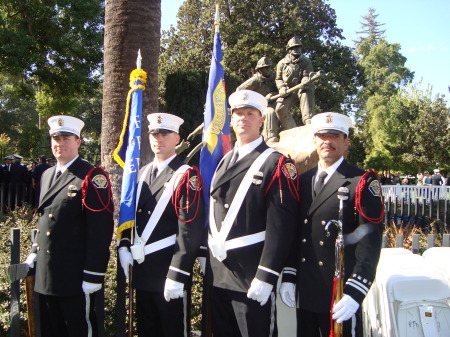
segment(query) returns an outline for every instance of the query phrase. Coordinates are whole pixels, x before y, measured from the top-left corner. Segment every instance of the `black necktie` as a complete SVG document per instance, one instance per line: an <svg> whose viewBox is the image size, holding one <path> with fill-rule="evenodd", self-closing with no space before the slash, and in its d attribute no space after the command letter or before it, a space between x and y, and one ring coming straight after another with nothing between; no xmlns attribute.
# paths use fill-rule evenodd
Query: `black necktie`
<svg viewBox="0 0 450 337"><path fill-rule="evenodd" d="M228 165L228 168L235 164L236 160L237 161L239 154L237 149L236 148L233 152L232 157Z"/></svg>
<svg viewBox="0 0 450 337"><path fill-rule="evenodd" d="M316 196L318 194L323 187L325 178L327 177L327 173L326 171L322 171L319 175L318 181L316 182L314 191Z"/></svg>
<svg viewBox="0 0 450 337"><path fill-rule="evenodd" d="M61 171L59 169L56 173L56 175L55 175L53 180L51 184L52 185L55 183L60 176L61 175Z"/></svg>
<svg viewBox="0 0 450 337"><path fill-rule="evenodd" d="M156 178L157 177L158 169L157 165L154 165L151 172L151 183L153 183L153 182Z"/></svg>

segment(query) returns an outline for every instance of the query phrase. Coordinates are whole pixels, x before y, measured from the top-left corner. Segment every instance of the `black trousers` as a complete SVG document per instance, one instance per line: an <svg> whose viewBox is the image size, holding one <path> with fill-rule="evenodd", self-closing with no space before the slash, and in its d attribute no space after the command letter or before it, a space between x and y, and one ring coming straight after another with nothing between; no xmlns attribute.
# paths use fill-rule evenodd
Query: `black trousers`
<svg viewBox="0 0 450 337"><path fill-rule="evenodd" d="M187 292L182 298L174 299L168 302L165 299L162 292L149 292L136 289L136 308L137 330L139 337L186 337L190 336L190 317L189 313L190 305Z"/></svg>
<svg viewBox="0 0 450 337"><path fill-rule="evenodd" d="M212 321L212 329L214 337L277 337L275 293L273 292L264 306L261 306L259 302L248 298L246 293L233 291L210 286L211 309Z"/></svg>
<svg viewBox="0 0 450 337"><path fill-rule="evenodd" d="M297 337L328 337L330 332L330 314L316 313L309 311L297 309ZM343 327L343 337L363 337L362 324L361 308L350 319L344 322Z"/></svg>
<svg viewBox="0 0 450 337"><path fill-rule="evenodd" d="M39 310L41 333L41 337L71 337L98 336L98 329L96 317L94 311L95 293L87 296L83 294L82 295L66 297L39 294Z"/></svg>

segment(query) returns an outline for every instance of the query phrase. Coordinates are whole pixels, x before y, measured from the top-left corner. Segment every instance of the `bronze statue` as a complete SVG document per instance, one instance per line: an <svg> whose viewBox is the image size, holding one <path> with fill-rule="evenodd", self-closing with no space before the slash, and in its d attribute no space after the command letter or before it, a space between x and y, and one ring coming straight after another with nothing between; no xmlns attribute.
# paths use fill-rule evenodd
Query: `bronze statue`
<svg viewBox="0 0 450 337"><path fill-rule="evenodd" d="M276 83L279 93L275 110L277 116L280 121L282 128L286 130L297 126L290 112L290 108L294 105L300 103L300 108L302 116L302 121L304 125L309 124L311 119L314 114L315 103L315 99L314 95L315 91L314 81L310 81L315 74L313 70L313 65L309 58L303 55L302 50L302 43L299 37L295 36L288 41L286 48L287 54L283 59L278 62L276 69ZM297 87L301 84L303 84L301 88Z"/></svg>
<svg viewBox="0 0 450 337"><path fill-rule="evenodd" d="M272 63L270 57L262 57L257 63L255 70L257 71L254 75L239 86L235 91L246 89L255 91L266 97L268 101L268 106L263 112L263 117L264 121L262 135L265 141L268 142L278 141L278 122L275 110L276 101L271 99L271 97L279 93L275 81L275 75L272 69Z"/></svg>

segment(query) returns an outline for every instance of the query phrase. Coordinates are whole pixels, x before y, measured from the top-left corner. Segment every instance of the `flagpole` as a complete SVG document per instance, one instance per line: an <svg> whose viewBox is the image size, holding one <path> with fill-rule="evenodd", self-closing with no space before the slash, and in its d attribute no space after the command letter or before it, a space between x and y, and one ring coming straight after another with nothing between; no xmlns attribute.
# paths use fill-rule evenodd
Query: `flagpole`
<svg viewBox="0 0 450 337"><path fill-rule="evenodd" d="M147 74L141 67L142 57L139 49L136 61L136 68L130 73L130 89L127 96L126 111L124 119L122 131L119 138L119 143L113 154L114 158L123 169L123 173L121 195L118 228L116 232L117 241L119 246L123 235L133 245L133 234L135 222L136 189L140 158L140 148L142 117L142 93L145 88ZM132 269L130 265L129 272L128 287L128 303L127 307L128 315L128 336L133 336L133 304L134 300L132 284ZM121 273L120 269L120 260L117 273Z"/></svg>

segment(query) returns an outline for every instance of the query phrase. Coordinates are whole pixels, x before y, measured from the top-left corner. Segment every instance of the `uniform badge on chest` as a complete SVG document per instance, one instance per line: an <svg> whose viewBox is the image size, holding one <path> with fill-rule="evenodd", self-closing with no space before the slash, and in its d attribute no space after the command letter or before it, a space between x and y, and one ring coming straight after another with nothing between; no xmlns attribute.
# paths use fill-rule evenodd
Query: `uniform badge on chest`
<svg viewBox="0 0 450 337"><path fill-rule="evenodd" d="M252 182L254 185L260 185L262 184L263 176L263 172L259 171L260 172L257 172L253 175Z"/></svg>
<svg viewBox="0 0 450 337"><path fill-rule="evenodd" d="M68 191L67 195L70 197L75 197L77 194L78 189L77 189L76 185L69 185L68 187Z"/></svg>

